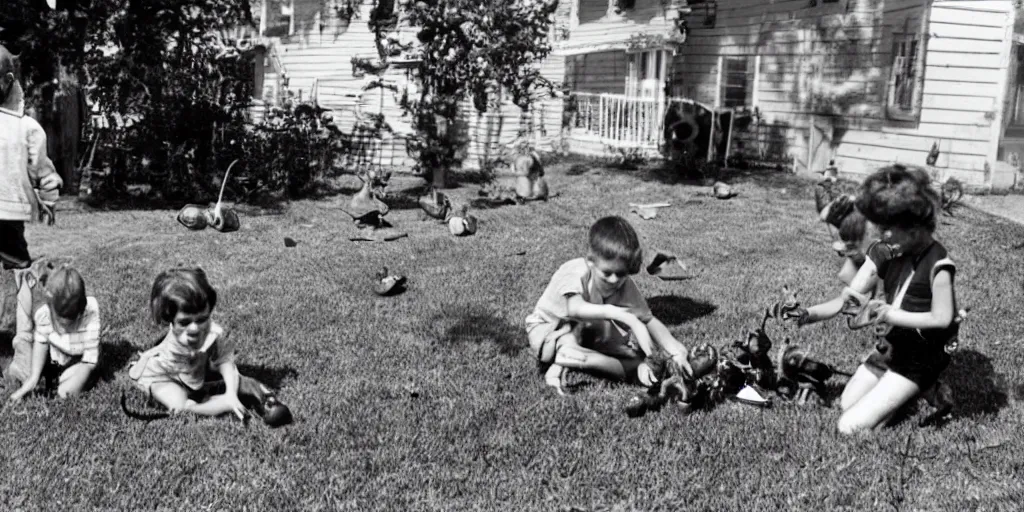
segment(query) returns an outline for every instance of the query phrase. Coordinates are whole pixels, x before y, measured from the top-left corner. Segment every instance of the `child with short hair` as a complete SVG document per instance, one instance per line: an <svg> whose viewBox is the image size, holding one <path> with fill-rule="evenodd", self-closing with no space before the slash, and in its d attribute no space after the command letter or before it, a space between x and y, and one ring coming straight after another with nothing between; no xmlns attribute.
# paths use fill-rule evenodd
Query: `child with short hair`
<svg viewBox="0 0 1024 512"><path fill-rule="evenodd" d="M43 220L52 225L54 218L53 209L63 183L53 164L47 156L45 132L38 122L25 114L22 90L17 75L17 67L14 56L0 44L0 264L3 270L26 268L32 263L24 233L24 223Z"/></svg>
<svg viewBox="0 0 1024 512"><path fill-rule="evenodd" d="M848 300L862 301L881 279L886 300L871 300L866 304L875 322L889 325L888 332L881 333L888 351L881 365L872 359L880 355L877 351L860 366L845 388L841 400L844 411L839 422L839 431L848 434L882 425L904 404L921 392L931 390L950 361L949 354L956 343L959 327L955 317L956 307L953 279L956 269L945 248L933 237L939 208L938 195L930 186L930 179L926 173L897 164L879 170L865 180L855 204L856 209L882 232L881 240L872 244L866 252L864 261L850 283L837 298L807 309L798 321L801 326L838 315Z"/></svg>
<svg viewBox="0 0 1024 512"><path fill-rule="evenodd" d="M688 371L687 350L651 312L644 298L630 276L637 274L642 264L642 252L636 232L626 219L616 216L600 218L589 230L589 255L566 262L556 271L531 314L525 320L530 345L541 364L550 364L545 376L546 383L564 395L563 379L567 368L598 372L620 380L635 379L647 386L654 384L655 376L643 359L657 349L664 350ZM638 353L630 334L640 348Z"/></svg>
<svg viewBox="0 0 1024 512"><path fill-rule="evenodd" d="M34 346L31 359L31 370L21 387L10 396L10 401L18 401L34 389L45 372L58 376L57 395L62 398L82 392L91 381L99 360L100 350L100 314L96 297L87 296L84 281L78 271L70 267L63 267L50 274L45 285L46 304L40 307L34 314Z"/></svg>
<svg viewBox="0 0 1024 512"><path fill-rule="evenodd" d="M158 345L142 353L129 370L129 376L136 386L174 413L187 412L202 416L214 416L231 413L244 420L246 409L239 397L257 400L257 412L269 423L290 421L291 415L268 388L254 379L240 375L237 368L235 347L226 329L210 318L217 303L217 292L210 284L203 269L178 267L162 272L155 280L151 290L150 309L154 319L159 323L168 325L168 332Z"/></svg>

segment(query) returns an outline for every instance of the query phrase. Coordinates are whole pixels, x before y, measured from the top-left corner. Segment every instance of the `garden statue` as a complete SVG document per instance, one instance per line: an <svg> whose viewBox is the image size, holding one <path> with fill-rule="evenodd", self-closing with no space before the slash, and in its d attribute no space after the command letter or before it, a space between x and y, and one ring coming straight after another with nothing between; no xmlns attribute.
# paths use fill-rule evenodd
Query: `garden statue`
<svg viewBox="0 0 1024 512"><path fill-rule="evenodd" d="M384 218L391 208L382 200L386 197L385 189L390 178L390 172L369 170L357 176L363 181L362 187L350 200L348 209L343 209L356 223L359 228L371 227L375 229L388 226Z"/></svg>

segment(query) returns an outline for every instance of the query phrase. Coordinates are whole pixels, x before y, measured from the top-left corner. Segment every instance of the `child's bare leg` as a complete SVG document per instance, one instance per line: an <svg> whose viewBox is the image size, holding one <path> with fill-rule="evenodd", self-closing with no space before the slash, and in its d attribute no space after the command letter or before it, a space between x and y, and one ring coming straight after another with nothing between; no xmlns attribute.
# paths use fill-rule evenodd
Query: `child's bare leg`
<svg viewBox="0 0 1024 512"><path fill-rule="evenodd" d="M884 371L871 365L861 364L857 369L844 388L840 400L840 407L842 411L846 411L852 407L867 393L876 386L884 373Z"/></svg>
<svg viewBox="0 0 1024 512"><path fill-rule="evenodd" d="M84 363L80 362L71 366L61 373L58 383L57 393L58 397L63 398L81 393L85 388L96 367L96 364Z"/></svg>
<svg viewBox="0 0 1024 512"><path fill-rule="evenodd" d="M184 410L187 402L191 401L188 397L188 393L184 387L175 382L163 382L150 385L149 390L150 396L173 413L177 413Z"/></svg>
<svg viewBox="0 0 1024 512"><path fill-rule="evenodd" d="M600 373L615 379L626 380L636 374L636 368L641 363L641 359L622 359L610 356L594 350L581 346L574 334L570 333L560 338L554 364L566 367Z"/></svg>
<svg viewBox="0 0 1024 512"><path fill-rule="evenodd" d="M841 433L848 434L879 427L887 420L902 406L918 394L920 390L917 384L903 376L890 371L886 371L876 385L851 407L842 414L839 421L838 428Z"/></svg>

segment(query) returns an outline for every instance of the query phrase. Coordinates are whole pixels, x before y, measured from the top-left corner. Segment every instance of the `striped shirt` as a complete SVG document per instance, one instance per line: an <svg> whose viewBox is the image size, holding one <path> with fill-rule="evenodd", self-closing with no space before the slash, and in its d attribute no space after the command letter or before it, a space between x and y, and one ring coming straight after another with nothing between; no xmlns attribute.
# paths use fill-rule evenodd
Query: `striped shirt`
<svg viewBox="0 0 1024 512"><path fill-rule="evenodd" d="M85 310L80 318L65 328L54 323L51 318L51 312L48 305L41 306L35 313L35 327L34 338L36 343L50 344L50 358L58 364L65 365L72 361L73 357L80 356L83 363L97 364L99 352L100 320L98 301L93 297L88 297Z"/></svg>

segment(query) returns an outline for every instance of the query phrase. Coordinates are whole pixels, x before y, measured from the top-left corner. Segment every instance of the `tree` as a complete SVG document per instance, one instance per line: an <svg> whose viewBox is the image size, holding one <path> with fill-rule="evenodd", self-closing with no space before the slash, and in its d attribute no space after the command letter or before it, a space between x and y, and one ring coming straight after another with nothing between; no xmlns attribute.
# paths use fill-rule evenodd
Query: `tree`
<svg viewBox="0 0 1024 512"><path fill-rule="evenodd" d="M418 74L421 84L420 97L407 103L420 139L414 148L421 170L432 172L432 184L439 189L445 187L447 171L458 164L459 141L455 127L459 117L459 103L468 95L472 96L474 107L480 111L486 111L499 90L507 91L514 103L525 111L529 109L534 92L539 88L552 87L540 74L537 64L550 53L549 31L558 0L419 0L406 4L407 23L418 28L417 38L422 45Z"/></svg>

